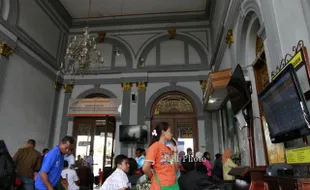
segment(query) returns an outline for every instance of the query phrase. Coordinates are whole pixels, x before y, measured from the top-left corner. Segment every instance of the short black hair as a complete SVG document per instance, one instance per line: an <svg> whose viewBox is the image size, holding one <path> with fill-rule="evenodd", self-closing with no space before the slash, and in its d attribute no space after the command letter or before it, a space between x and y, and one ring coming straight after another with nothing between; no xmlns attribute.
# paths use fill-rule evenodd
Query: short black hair
<svg viewBox="0 0 310 190"><path fill-rule="evenodd" d="M128 158L129 170L128 175L130 176L134 174L138 167L138 165L135 159L133 158Z"/></svg>
<svg viewBox="0 0 310 190"><path fill-rule="evenodd" d="M36 141L33 139L29 139L27 142L27 144L32 144L30 145L36 146Z"/></svg>
<svg viewBox="0 0 310 190"><path fill-rule="evenodd" d="M117 165L122 163L123 161L128 159L128 157L124 155L119 155L115 157L115 166L117 166Z"/></svg>
<svg viewBox="0 0 310 190"><path fill-rule="evenodd" d="M64 168L68 168L69 164L67 160L64 160L64 165L63 166Z"/></svg>
<svg viewBox="0 0 310 190"><path fill-rule="evenodd" d="M187 148L187 152L192 151L192 148Z"/></svg>
<svg viewBox="0 0 310 190"><path fill-rule="evenodd" d="M62 143L66 143L69 142L70 144L74 144L75 140L72 136L66 136L62 139Z"/></svg>
<svg viewBox="0 0 310 190"><path fill-rule="evenodd" d="M142 148L138 148L137 147L136 152L142 153L146 151Z"/></svg>
<svg viewBox="0 0 310 190"><path fill-rule="evenodd" d="M44 155L44 153L49 151L50 150L46 148L45 149L44 148L42 152Z"/></svg>
<svg viewBox="0 0 310 190"><path fill-rule="evenodd" d="M215 155L216 159L219 159L222 155L218 153L218 154Z"/></svg>

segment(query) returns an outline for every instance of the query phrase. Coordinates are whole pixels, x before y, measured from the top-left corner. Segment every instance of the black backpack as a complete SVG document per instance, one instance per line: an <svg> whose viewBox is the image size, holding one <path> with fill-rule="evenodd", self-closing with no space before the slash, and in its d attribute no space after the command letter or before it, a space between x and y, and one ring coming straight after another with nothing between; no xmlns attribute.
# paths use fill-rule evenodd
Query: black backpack
<svg viewBox="0 0 310 190"><path fill-rule="evenodd" d="M6 150L4 141L0 141L0 189L5 189L11 187L13 184L14 186L16 175L16 165L7 150Z"/></svg>

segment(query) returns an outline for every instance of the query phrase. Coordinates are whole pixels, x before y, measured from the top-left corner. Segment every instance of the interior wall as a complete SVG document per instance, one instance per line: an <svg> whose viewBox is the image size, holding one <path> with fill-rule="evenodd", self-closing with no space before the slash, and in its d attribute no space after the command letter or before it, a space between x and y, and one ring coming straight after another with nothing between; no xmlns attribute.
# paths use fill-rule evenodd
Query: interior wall
<svg viewBox="0 0 310 190"><path fill-rule="evenodd" d="M11 154L15 153L17 149L24 146L28 139L34 139L37 143L37 149L40 151L47 147L47 142L54 96L53 80L33 67L29 62L15 53L8 59L10 60L6 63L1 63L4 68L4 74L1 79L0 104L0 123L1 127L0 129L1 139L5 140L6 143Z"/></svg>

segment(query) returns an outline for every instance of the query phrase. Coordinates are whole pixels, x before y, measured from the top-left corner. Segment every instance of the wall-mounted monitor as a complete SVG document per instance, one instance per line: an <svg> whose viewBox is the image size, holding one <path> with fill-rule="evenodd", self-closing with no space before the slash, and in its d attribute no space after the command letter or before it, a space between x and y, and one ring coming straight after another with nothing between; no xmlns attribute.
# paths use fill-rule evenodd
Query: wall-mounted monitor
<svg viewBox="0 0 310 190"><path fill-rule="evenodd" d="M301 89L299 83L296 73L292 65L289 64L267 87L263 90L259 96L259 100L261 103L262 109L266 118L270 134L271 141L274 143L283 142L301 137L310 134L309 123L309 119L310 117L308 109L306 105L305 99Z"/></svg>
<svg viewBox="0 0 310 190"><path fill-rule="evenodd" d="M245 80L243 72L241 66L238 64L235 69L227 86L228 95L231 102L232 108L234 115L238 114L241 111L249 104L251 103L251 94L249 88L249 83Z"/></svg>
<svg viewBox="0 0 310 190"><path fill-rule="evenodd" d="M119 130L119 140L120 142L137 143L147 143L148 141L148 127L145 125L120 125Z"/></svg>

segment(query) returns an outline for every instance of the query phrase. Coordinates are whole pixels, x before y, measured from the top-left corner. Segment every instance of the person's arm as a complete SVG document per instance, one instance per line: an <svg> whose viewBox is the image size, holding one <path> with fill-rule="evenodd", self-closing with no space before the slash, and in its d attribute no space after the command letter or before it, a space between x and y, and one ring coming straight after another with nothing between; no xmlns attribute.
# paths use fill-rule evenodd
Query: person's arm
<svg viewBox="0 0 310 190"><path fill-rule="evenodd" d="M41 179L43 183L48 189L48 190L52 190L53 188L53 187L49 180L48 175L48 174L52 168L55 164L57 159L57 154L53 153L55 152L50 152L45 156L44 160L46 160L43 163L40 174Z"/></svg>
<svg viewBox="0 0 310 190"><path fill-rule="evenodd" d="M229 166L233 168L239 167L238 166L238 165L234 163L231 159L228 159L227 161Z"/></svg>
<svg viewBox="0 0 310 190"><path fill-rule="evenodd" d="M151 171L151 166L155 164L156 156L158 151L157 150L157 143L155 143L149 147L144 163L142 169L146 176L151 179L153 176L152 169Z"/></svg>
<svg viewBox="0 0 310 190"><path fill-rule="evenodd" d="M149 161L145 161L143 165L143 171L146 176L151 179L153 176L153 174L151 170L152 162Z"/></svg>
<svg viewBox="0 0 310 190"><path fill-rule="evenodd" d="M17 164L21 151L21 149L18 149L18 150L13 157L14 162L16 162Z"/></svg>

